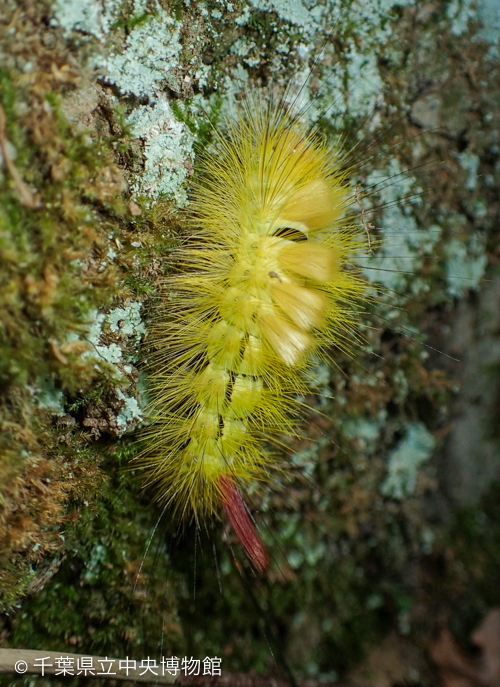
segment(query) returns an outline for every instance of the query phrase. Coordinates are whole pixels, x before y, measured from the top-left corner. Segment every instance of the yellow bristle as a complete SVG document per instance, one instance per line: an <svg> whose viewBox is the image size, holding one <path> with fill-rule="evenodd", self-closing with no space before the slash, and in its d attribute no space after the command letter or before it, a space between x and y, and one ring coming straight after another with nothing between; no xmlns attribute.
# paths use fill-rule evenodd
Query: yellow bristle
<svg viewBox="0 0 500 687"><path fill-rule="evenodd" d="M342 214L343 210L342 197L335 193L335 189L324 180L314 180L305 185L302 189L296 191L293 196L284 203L281 211L282 215L282 223L287 226L301 225L305 227L305 232L309 235L316 230L334 226Z"/></svg>
<svg viewBox="0 0 500 687"><path fill-rule="evenodd" d="M207 348L208 358L215 364L219 366L223 369L234 369L240 356L241 347L243 339L243 332L235 326L224 321L219 321L208 334L207 343Z"/></svg>
<svg viewBox="0 0 500 687"><path fill-rule="evenodd" d="M228 405L228 414L232 417L246 418L252 413L262 397L263 385L261 379L254 379L249 376L238 375L235 380L233 386L230 403Z"/></svg>
<svg viewBox="0 0 500 687"><path fill-rule="evenodd" d="M295 284L287 283L274 283L271 287L271 295L273 299L295 324L302 329L308 331L315 327L319 327L323 324L324 318L328 303L327 298L322 294L312 289L302 287Z"/></svg>
<svg viewBox="0 0 500 687"><path fill-rule="evenodd" d="M279 263L285 269L315 281L320 282L329 282L333 280L340 267L339 251L331 248L327 248L323 245L302 241L298 243L289 242L281 248L279 255Z"/></svg>
<svg viewBox="0 0 500 687"><path fill-rule="evenodd" d="M307 334L296 327L291 323L278 315L273 313L262 316L259 321L263 337L271 346L279 357L287 366L292 367L299 364L305 354L313 345L313 339Z"/></svg>
<svg viewBox="0 0 500 687"><path fill-rule="evenodd" d="M267 367L268 360L258 337L256 337L250 334L248 337L240 366L240 373L247 376L256 377L263 375Z"/></svg>

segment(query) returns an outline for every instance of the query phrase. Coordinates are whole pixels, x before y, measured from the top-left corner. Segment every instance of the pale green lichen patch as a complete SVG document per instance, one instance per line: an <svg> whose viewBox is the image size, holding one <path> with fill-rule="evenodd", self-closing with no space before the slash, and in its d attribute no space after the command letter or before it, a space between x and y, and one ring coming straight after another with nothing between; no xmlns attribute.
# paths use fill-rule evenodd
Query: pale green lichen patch
<svg viewBox="0 0 500 687"><path fill-rule="evenodd" d="M75 402L70 408L74 410L85 408L81 418L82 425L90 430L92 436L97 438L104 433L120 436L134 427L141 418L141 413L137 399L138 393L136 387L137 373L132 364L137 358L137 349L146 330L140 314L141 302L133 301L127 305L113 309L108 314L96 312L92 313L93 318L84 339L90 346L84 357L94 362L95 369L105 376L105 382L98 395L94 394Z"/></svg>
<svg viewBox="0 0 500 687"><path fill-rule="evenodd" d="M386 419L386 413L382 411L381 417L374 421L365 418L359 417L355 419L348 419L342 423L342 431L346 438L355 439L359 442L362 448L368 455L372 455L376 449L378 437Z"/></svg>
<svg viewBox="0 0 500 687"><path fill-rule="evenodd" d="M175 20L170 13L157 2L134 1L132 15L128 20L131 26L122 45L113 35L113 44L109 40L109 35L117 22L112 21L118 14L121 3L116 0L107 0L103 6L99 2L77 3L56 3L54 10L54 23L60 26L68 36L72 31L91 35L101 41L104 54L99 53L93 56L91 61L103 75L106 82L117 87L122 94L149 99L150 105L133 108L128 123L133 134L144 143L144 169L141 173L133 175L132 188L140 195L145 195L155 200L162 196L173 199L180 208L188 202L184 183L191 172L194 155L192 148L192 137L184 125L175 118L164 94L165 88L181 91L180 63L182 50L180 39L181 23ZM203 67L198 65L196 73L203 79Z"/></svg>
<svg viewBox="0 0 500 687"><path fill-rule="evenodd" d="M84 353L84 357L94 359L96 368L101 369L103 363L110 365L114 379L119 382L124 373L129 374L131 369L127 362L136 357L130 352L136 350L146 330L141 318L140 311L142 304L136 300L127 306L113 309L107 314L95 311L91 314L92 319L87 331L84 336L84 340L90 344L89 350ZM69 337L69 341L79 341L79 336L75 334ZM115 341L109 341L109 332L114 335Z"/></svg>
<svg viewBox="0 0 500 687"><path fill-rule="evenodd" d="M180 39L181 25L159 4L155 2L149 15L143 15L142 20L130 30L123 46L116 46L110 50L106 58L98 60L107 82L114 85L124 94L149 99L149 105L141 105L132 110L127 122L133 136L143 142L143 152L144 166L141 172L132 175L132 188L138 195L144 195L156 200L160 197L172 198L178 207L187 205L186 179L192 171L194 156L192 148L193 138L184 124L178 121L172 112L165 91L166 87L175 91L181 91L179 68L182 50ZM135 16L144 11L144 3L134 2Z"/></svg>
<svg viewBox="0 0 500 687"><path fill-rule="evenodd" d="M477 0L477 15L482 25L478 33L480 38L488 42L491 46L488 53L491 58L496 59L500 56L499 44L500 40L500 14L496 0Z"/></svg>
<svg viewBox="0 0 500 687"><path fill-rule="evenodd" d="M400 500L414 495L416 490L418 470L431 457L436 444L435 438L422 423L412 423L407 425L405 437L401 440L389 455L387 467L387 475L380 489L383 495L391 498Z"/></svg>
<svg viewBox="0 0 500 687"><path fill-rule="evenodd" d="M121 4L121 0L104 0L100 2L97 0L87 0L83 2L80 0L56 0L53 7L53 14L52 25L60 27L64 32L66 36L70 36L71 32L74 31L97 38L101 38L109 32L118 8Z"/></svg>
<svg viewBox="0 0 500 687"><path fill-rule="evenodd" d="M110 330L114 333L119 333L127 337L133 337L138 342L145 333L146 329L141 317L140 312L142 304L136 301L131 303L129 306L122 308L116 308L108 313L107 320Z"/></svg>
<svg viewBox="0 0 500 687"><path fill-rule="evenodd" d="M457 238L452 238L444 245L445 264L447 291L450 296L455 298L463 296L470 290L477 290L484 275L488 261L485 252L485 237L475 232L467 243Z"/></svg>
<svg viewBox="0 0 500 687"><path fill-rule="evenodd" d="M365 116L373 110L383 91L384 85L377 64L377 56L371 52L360 53L352 41L347 57L347 65L348 87L344 91L345 110L353 117Z"/></svg>
<svg viewBox="0 0 500 687"><path fill-rule="evenodd" d="M449 20L451 20L451 31L454 35L458 36L464 33L468 30L469 22L475 18L476 12L476 5L475 0L452 0L448 5L446 9L446 13Z"/></svg>
<svg viewBox="0 0 500 687"><path fill-rule="evenodd" d="M259 52L256 48L256 43L252 40L247 39L246 37L242 37L235 42L231 47L231 52L236 55L243 58L243 62L250 67L257 67L261 62L261 57Z"/></svg>
<svg viewBox="0 0 500 687"><path fill-rule="evenodd" d="M368 280L380 284L390 292L389 301L402 303L410 297L418 296L421 292L426 292L430 289L428 280L418 274L426 256L431 256L433 250L440 240L441 228L437 225L432 225L426 229L418 228L415 218L405 213L399 207L394 207L384 213L383 225L379 231L382 238L382 245L375 255L367 260L362 272Z"/></svg>
<svg viewBox="0 0 500 687"><path fill-rule="evenodd" d="M474 191L477 185L477 179L479 164L479 159L477 155L466 151L458 155L460 165L468 174L466 185L467 191Z"/></svg>
<svg viewBox="0 0 500 687"><path fill-rule="evenodd" d="M181 26L161 6L157 5L153 14L132 29L128 36L124 47L118 52L113 52L108 55L106 63L106 80L116 85L122 93L131 93L139 97L146 95L153 100L168 84L178 91L178 85L173 71L178 65L181 48L179 37Z"/></svg>
<svg viewBox="0 0 500 687"><path fill-rule="evenodd" d="M97 369L100 369L100 363L104 362L109 364L114 367L117 379L120 377L120 373L116 365L122 362L122 349L115 343L111 343L107 346L101 342L102 330L106 317L105 313L98 313L96 310L93 314L93 320L85 336L85 338L91 346L90 350L83 355L88 358L95 358L96 362L95 365ZM75 334L73 340L79 340Z"/></svg>
<svg viewBox="0 0 500 687"><path fill-rule="evenodd" d="M144 141L144 155L145 161L143 173L135 175L132 188L138 193L155 199L161 196L175 199L177 206L182 207L187 204L186 179L192 172L192 165L194 161L193 138L186 126L175 118L165 97L160 97L150 106L141 106L135 109L129 118L129 123L134 136Z"/></svg>
<svg viewBox="0 0 500 687"><path fill-rule="evenodd" d="M283 20L299 27L306 33L310 33L318 28L318 24L313 13L299 0L250 0L251 5L256 9L261 11L274 12Z"/></svg>
<svg viewBox="0 0 500 687"><path fill-rule="evenodd" d="M421 190L413 177L402 169L398 159L392 159L389 166L382 170L374 171L368 176L364 187L369 194L375 192L378 203L384 208L377 223L377 229L381 240L380 245L373 255L368 255L363 262L363 273L369 281L379 283L390 292L390 299L400 303L429 289L428 281L420 276L420 270L426 257L432 255L440 240L442 229L435 223L426 228L420 228L412 211L413 207L418 204ZM376 202L372 199L367 202L362 198L361 202L368 208ZM409 202L404 201L409 197L413 199Z"/></svg>
<svg viewBox="0 0 500 687"><path fill-rule="evenodd" d="M64 406L65 398L63 393L55 387L54 380L53 378L49 376L38 378L36 386L36 403L40 409L49 411L52 414L59 416L63 416L65 411Z"/></svg>
<svg viewBox="0 0 500 687"><path fill-rule="evenodd" d="M134 426L142 416L140 408L136 398L132 397L126 397L120 390L118 393L118 398L125 402L120 412L117 417L117 421L118 425L123 432L129 427Z"/></svg>
<svg viewBox="0 0 500 687"><path fill-rule="evenodd" d="M313 122L326 112L333 125L337 125L340 113L351 118L367 116L383 97L385 86L378 64L381 54L387 59L397 61L401 59L400 47L393 38L392 9L410 4L409 0L347 3L335 0L311 7L297 0L293 4L279 0L252 0L251 4L256 12L240 19L240 23L252 24L252 19L259 21L263 12L274 13L279 17L280 22L271 22L278 39L276 51L271 68L275 82L288 87L287 99L291 102L298 98L297 109L303 110L304 117ZM306 61L311 52L316 50L309 41L319 33L323 33L325 41L315 67L321 71L321 90L313 99L308 88L302 88L311 74L306 70L295 69L291 76L283 67L288 61L291 54L297 55L299 61ZM333 25L337 39L342 45L341 49L333 48L328 38ZM235 44L235 50L240 50L241 38ZM297 32L302 40L297 41Z"/></svg>
<svg viewBox="0 0 500 687"><path fill-rule="evenodd" d="M297 466L303 475L310 477L312 476L314 468L315 460L323 448L329 444L327 438L323 438L318 441L311 447L307 447L296 453L290 459L293 465Z"/></svg>
<svg viewBox="0 0 500 687"><path fill-rule="evenodd" d="M498 59L500 53L498 45L500 38L500 14L498 10L498 3L494 0L452 0L447 7L447 16L451 21L452 31L454 35L459 36L468 32L475 23L480 24L472 38L473 41L482 40L489 44L488 56L494 60Z"/></svg>

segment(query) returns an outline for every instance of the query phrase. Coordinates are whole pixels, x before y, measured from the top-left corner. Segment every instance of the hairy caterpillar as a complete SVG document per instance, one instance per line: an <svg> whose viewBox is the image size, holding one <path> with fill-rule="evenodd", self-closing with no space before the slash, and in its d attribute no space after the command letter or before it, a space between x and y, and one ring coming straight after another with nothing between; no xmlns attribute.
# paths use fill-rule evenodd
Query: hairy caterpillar
<svg viewBox="0 0 500 687"><path fill-rule="evenodd" d="M378 517L381 513L388 514L396 512L395 520L399 513L396 509L396 505L387 499L382 503L380 496L379 488L382 483L386 473L383 464L387 459L391 448L397 445L400 439L405 439L405 422L415 422L422 418L426 421L430 430L434 431L436 426L430 412L422 408L422 400L418 399L420 406L416 408L406 401L402 387L405 382L414 389L419 387L415 382L415 376L407 363L408 357L402 360L401 352L412 354L412 344L408 338L404 341L395 334L395 322L402 322L393 319L387 328L379 327L380 339L383 334L383 346L373 346L372 351L376 354L371 356L370 361L373 365L369 367L370 372L382 372L382 365L377 365L379 358L379 354L384 355L390 345L395 354L392 358L396 365L390 367L392 352L387 357L387 362L383 365L388 371L386 377L376 378L377 391L380 398L384 392L386 399L383 410L387 407L391 425L383 424L385 446L381 446L373 432L369 435L368 439L370 454L361 443L361 439L359 439L359 447L354 447L338 428L343 426L347 427L351 419L351 428L354 423L352 419L360 418L360 422L356 424L354 431L350 430L353 442L364 435L357 429L363 429L369 424L369 431L379 426L382 421L378 413L382 404L377 405L377 399L373 400L371 408L361 396L366 394L367 400L371 390L365 385L366 393L358 381L358 393L352 393L352 388L356 383L356 372L360 370L365 361L365 351L370 355L367 347L361 347L357 350L356 363L351 366L345 363L342 356L334 356L335 360L347 381L344 388L349 392L344 395L337 385L340 374L336 374L320 387L320 391L325 390L324 395L318 396L317 400L311 402L310 397L303 400L305 405L316 406L320 406L320 410L328 417L326 421L320 412L315 414L308 428L308 438L310 443L301 442L295 438L290 439L287 447L292 459L290 463L286 478L290 488L281 494L276 491L272 494L267 486L259 490L259 495L264 494L264 500L258 502L263 504L260 512L256 517L260 530L268 527L276 544L272 546L265 530L262 535L270 552L272 551L275 558L279 557L281 552L285 553L286 558L284 564L279 561L280 567L280 577L277 581L277 572L275 566L269 571L269 575L263 580L259 579L255 582L258 591L263 599L262 608L267 611L269 607L267 603L266 592L271 588L267 586L272 583L273 603L275 610L274 616L280 619L281 623L275 623L278 629L286 627L292 628L291 632L275 633L280 637L285 636L283 644L299 670L307 671L303 667L316 661L318 672L324 672L332 667L332 663L337 669L338 661L336 656L341 655L343 656L348 653L345 648L349 640L344 636L360 635L359 623L351 622L352 618L360 618L368 620L377 613L381 615L391 611L390 603L394 600L392 611L395 617L401 607L399 603L397 594L391 595L390 583L397 577L393 570L401 571L397 566L391 566L394 559L387 555L388 547L383 547L383 536L393 525L386 514L385 519ZM262 628L262 622L260 618L252 623L251 615L246 612L245 600L234 592L234 587L240 584L239 576L234 574L234 569L230 564L229 556L227 551L222 551L222 556L218 557L218 552L215 552L213 557L209 548L209 560L205 566L195 559L194 571L199 574L195 581L196 595L196 603L181 601L179 605L183 612L196 613L202 617L196 623L192 620L192 625L196 626L197 634L194 655L203 656L207 653L211 655L209 650L205 651L201 648L203 638L198 637L202 627L205 632L205 644L210 640L215 647L214 652L220 655L219 650L224 651L224 656L230 656L229 650L233 650L233 656L240 657L243 664L246 656L247 666L255 667L257 661L250 652L246 653L238 648L238 644L234 639L239 629L232 619L238 614L242 621L243 627L241 631L244 639L239 642L239 647L250 646L248 639L252 634L256 637L262 637L262 632L256 631ZM413 104L412 98L416 97L414 89L408 98L405 89L400 87L401 82L406 79L407 71L403 70L404 58L409 59L403 49L403 54L400 59L393 56L393 52L381 43L379 52L381 59L378 65L383 76L388 63L381 61L386 57L392 61L392 72L401 71L402 77L384 80L384 88L386 84L393 93L393 98L387 97L387 102L394 103L397 99L396 94L401 96L401 100L405 99L405 103ZM220 568L223 584L219 584L221 591L219 600L218 589L214 589L215 603L213 597L207 602L203 597L203 580L200 585L199 571L208 576L214 571L214 559L218 574L219 572L218 564L220 563ZM412 273L408 280L416 284L422 277L421 265L417 261L417 266L408 262L400 266L396 265L397 275ZM403 219L397 224L390 225L385 219L379 216L378 220L381 227L390 227L395 231L400 228L404 229L405 238L409 236L409 240L403 239L405 249L408 245L413 227L410 222ZM392 400L397 394L385 394L383 387L384 382L387 378L391 384L394 378L394 386L398 392L396 377L391 376L395 368L398 372L398 365L403 378L399 385L399 395L393 403ZM296 646L308 647L307 638L312 637L311 643L319 644L318 637L323 644L321 648L323 658L319 658L320 652L315 653L311 646L307 664L304 658L305 651L297 656ZM401 151L402 146L398 146L398 158L402 163L401 169L407 170L415 167L422 161L422 157L412 157L408 154L406 158ZM161 300L165 303L167 297L171 298L171 310L177 306L182 301L174 294L182 289L176 289L175 280L162 294ZM339 51L343 51L344 55L349 54L349 44L344 38L345 33L351 30L351 22L349 19L349 29L339 31L341 35L335 44ZM302 476L299 472L297 465L304 466L304 474L307 467L306 477L310 478L314 490L308 492L304 487L301 493L297 487L303 487L305 483L299 483ZM255 80L266 73L270 60L265 61L265 54L261 60L262 66L252 72L252 89ZM352 67L355 56L359 61L359 53L354 52L345 61L351 69L350 78L346 78L342 81L350 86L356 78L352 76ZM178 562L181 558L175 551L165 567L165 574L169 574L171 569L182 564ZM394 536L394 542L390 541L394 551L400 552L409 538ZM172 504L178 503L180 516L183 512L187 514L190 509L189 503L184 509L187 500L177 499L173 493ZM410 521L411 543L416 542L415 546L419 545L419 536L418 529L414 525L414 521ZM304 445L312 447L308 457L308 464L295 462L296 458L302 459L301 453ZM222 607L223 596L231 597L235 611L232 615L227 612L227 608ZM218 634L214 632L213 626L220 618L220 624L231 617L231 624L226 624L223 630ZM435 257L427 262L426 268L435 266L441 256L441 246L437 246ZM124 622L113 611L113 620L117 618L116 627L121 628L126 628L127 633L132 623ZM97 566L101 560L102 568L108 562L99 557L103 547L99 545L96 549L97 557L92 552L92 561L97 560ZM399 172L390 168L388 172L385 166L379 178L389 179ZM173 316L175 319L175 313L169 315L165 310L162 326L168 328ZM132 107L140 106L142 111L146 110L143 100L136 101L132 99L126 102ZM200 550L198 532L196 530L193 549L195 558ZM164 644L167 651L174 651L171 639L165 631L165 640ZM360 573L366 570L366 582L365 589L359 590ZM182 406L174 400L170 406L172 413L182 412ZM164 364L164 370L173 371L173 358L168 358ZM137 239L142 237L139 226L130 237L137 245ZM270 67L271 77L275 82L279 82L280 73L275 67L273 72ZM425 88L425 79L419 70L419 80L415 88ZM362 475L363 460L369 466L367 471L371 471L370 480L366 479L366 472ZM161 609L162 604L156 602L155 596L151 595L150 607ZM343 413L336 399L346 400L347 412ZM245 503L252 505L252 492L251 490L244 495ZM340 455L334 456L335 450L335 443L342 447L345 456ZM318 426L322 431L329 442L320 444L317 438L324 438L317 431ZM196 244L196 232L199 227L194 220L191 236ZM355 41L358 48L365 50L366 42L363 38ZM287 400L286 388L276 401L282 404ZM361 189L365 190L374 182L363 178ZM430 227L430 222L425 218L420 218L419 227ZM112 597L112 592L116 587L114 581L109 583L109 593L104 596ZM338 628L339 624L348 629L340 638ZM383 578L383 585L378 585L375 579L378 573ZM390 270L395 267L389 260L382 265ZM352 465L352 480L346 479L345 475ZM368 67L363 64L363 75L367 73L369 79L371 74ZM408 306L404 304L405 312L409 313L414 306L413 302ZM134 556L128 553L124 558L128 563L133 560ZM403 569L399 577L408 579L407 570ZM354 16L357 12L358 5L354 4L350 13ZM110 528L113 539L117 540L115 533L119 528ZM451 151L453 147L451 141L447 138L446 147ZM388 159L389 151L381 149L381 155ZM424 205L432 207L432 203L427 195ZM214 511L223 511L223 506L220 502L218 507L214 506ZM385 568L378 564L380 560L389 561ZM387 314L379 305L377 312L383 316ZM405 46L404 39L398 37L398 45ZM296 410L300 407L295 401L295 394L289 405L295 403ZM327 401L329 394L336 396L333 402ZM404 289L399 286L394 286L398 293L402 293ZM273 473L277 481L282 480L282 475ZM437 222L443 219L437 211L435 217ZM300 620L304 617L308 619L306 624L300 625ZM207 630L209 614L213 625ZM397 14L398 26L401 26L401 14ZM151 618L151 614L145 610L142 616ZM271 277L271 284L280 282L275 277ZM433 285L433 292L438 290L439 282ZM277 459L274 457L268 461L270 466ZM342 492L342 502L335 491ZM357 517L353 517L352 512L357 507ZM229 642L232 646L226 645L226 637L231 637ZM443 51L441 42L435 41L439 48ZM373 499L366 497L367 492L374 495ZM336 97L332 97L330 101L333 105L336 101ZM340 598L346 599L343 604L336 600ZM404 249L399 251L398 255L407 253ZM411 23L411 29L413 33L416 25ZM314 347L309 349L309 355L315 351ZM121 499L122 494L118 491L117 500ZM418 325L415 331L421 331L422 327ZM330 12L326 10L325 15L330 18ZM212 579L214 588L218 580ZM416 129L410 129L410 134L414 134ZM330 648L336 643L335 652ZM210 98L210 90L204 94ZM365 142L368 133L363 132ZM385 198L378 202L390 202ZM239 488L246 487L240 481ZM429 12L427 5L422 11ZM345 584L343 580L348 580L351 585ZM413 52L420 56L421 50ZM370 104L367 109L371 110L374 105ZM270 610L271 622L273 621L273 614ZM159 630L154 638L161 636ZM325 131L328 131L328 122L326 122ZM369 132L375 127L366 127ZM47 608L51 608L52 604L46 603ZM300 234L295 234L295 238L301 238ZM292 590L290 580L295 583ZM408 141L411 136L406 136L404 140ZM329 9L334 3L327 3ZM375 334L370 341L371 344L375 339ZM310 674L317 674L308 668ZM154 110L151 105L147 112ZM411 321L416 322L418 318L414 317ZM99 636L92 632L94 639ZM159 108L159 104L156 105L155 113ZM410 681L415 682L416 678L412 677ZM321 102L318 97L314 103ZM180 374L177 381L182 382ZM263 649L268 653L266 644ZM380 135L380 126L376 135ZM277 274L277 270L268 270ZM201 362L202 353L199 360L193 362ZM218 545L218 536L214 547ZM266 640L269 635L266 628ZM454 85L454 90L461 91ZM352 551L359 544L358 550ZM376 394L370 393L372 399ZM364 488L364 492L360 489L358 485ZM108 558L110 564L115 562ZM193 565L188 572L192 573ZM94 624L89 626L93 631ZM94 540L99 541L96 534ZM56 588L58 596L62 596ZM439 26L436 30L442 32ZM432 41L427 41L427 44L432 44ZM462 51L462 45L457 50ZM426 124L425 126L429 127L434 125ZM221 182L221 192L224 190ZM211 113L214 111L207 106ZM362 162L367 153L365 151ZM454 223L455 230L458 223ZM352 503L352 510L348 509ZM28 610L28 617L32 615ZM387 574L384 579L384 570ZM359 89L363 94L365 90ZM280 83L275 83L277 88ZM203 317L199 320L206 321ZM365 333L366 339L370 338ZM303 381L301 376L298 381ZM412 554L416 549L411 549ZM191 610L196 605L197 609ZM303 373L297 367L298 372ZM399 416L396 414L399 408ZM161 426L161 418L158 426ZM349 461L349 467L345 466ZM200 521L202 517L200 513L199 517ZM144 651L143 656L148 655ZM238 58L232 57L233 61ZM118 641L118 633L117 631L116 636ZM411 219L409 213L407 218ZM358 464L361 468L357 470ZM173 482L166 480L169 484ZM270 493L272 498L268 499ZM184 269L181 263L180 268ZM423 398L427 397L422 393ZM90 579L93 585L91 574ZM379 35L376 40L380 40ZM206 98L202 102L207 102ZM435 275L437 270L433 270ZM377 323L381 321L377 318ZM260 474L264 474L263 469ZM264 669L260 667L262 673ZM423 331L425 332L425 323ZM304 382L303 389L306 386ZM219 574L219 583L221 579ZM350 629L350 635L347 634ZM364 503L362 500L365 496ZM74 568L70 571L73 573Z"/></svg>
<svg viewBox="0 0 500 687"><path fill-rule="evenodd" d="M344 216L351 199L341 152L331 148L316 134L306 130L281 105L245 106L230 127L228 139L218 138L215 152L202 161L202 179L195 191L190 219L190 235L176 257L183 271L168 280L167 285L174 293L154 331L157 352L153 377L150 416L155 425L146 432L150 444L140 459L149 472L149 482L156 484L159 503L171 505L180 516L193 516L197 521L224 509L235 532L254 566L261 571L267 567L267 554L246 511L240 492L250 481L266 479L273 459L261 448L261 441L276 441L282 433L293 434L298 407L296 397L307 390L303 376L310 364L311 355L330 342L342 347L355 324L355 307L367 288L352 267L363 242Z"/></svg>

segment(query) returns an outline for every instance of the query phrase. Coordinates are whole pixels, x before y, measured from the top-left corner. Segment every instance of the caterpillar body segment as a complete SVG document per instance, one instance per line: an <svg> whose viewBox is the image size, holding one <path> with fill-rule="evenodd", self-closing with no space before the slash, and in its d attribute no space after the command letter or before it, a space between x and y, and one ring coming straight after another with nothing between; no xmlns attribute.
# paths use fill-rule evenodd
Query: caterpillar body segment
<svg viewBox="0 0 500 687"><path fill-rule="evenodd" d="M152 331L157 351L152 383L148 447L141 457L161 503L170 503L180 516L201 519L224 511L256 569L263 570L267 565L267 555L244 506L239 490L251 481L266 479L273 460L260 445L293 431L298 409L297 395L306 392L304 377L312 354L326 344L346 345L355 322L354 305L363 295L365 286L350 267L361 246L359 237L343 218L351 194L340 168L340 154L306 131L282 107L261 109L248 106L230 126L228 139L218 138L215 152L202 161L202 174L191 205L190 231L177 256L181 270L165 284L165 303Z"/></svg>

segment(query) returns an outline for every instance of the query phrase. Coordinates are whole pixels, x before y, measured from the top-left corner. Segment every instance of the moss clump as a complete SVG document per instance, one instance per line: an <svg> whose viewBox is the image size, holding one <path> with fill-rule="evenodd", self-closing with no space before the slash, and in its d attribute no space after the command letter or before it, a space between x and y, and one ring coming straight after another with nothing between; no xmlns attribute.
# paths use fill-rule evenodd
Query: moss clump
<svg viewBox="0 0 500 687"><path fill-rule="evenodd" d="M60 106L62 98L73 91L83 78L62 49L56 51L44 45L44 35L37 30L41 8L30 7L25 13L14 11L9 25L0 24L0 38L6 56L0 73L1 145L4 160L0 170L0 585L0 608L8 609L29 586L33 567L49 554L54 555L64 547L59 531L66 521L68 501L82 502L103 478L98 467L97 452L87 451L82 459L86 441L75 433L75 419L66 412L70 400L95 392L98 383L102 389L117 385L111 369L97 360L87 337L93 314L129 292L121 286L122 270L109 256L109 236L125 225L124 178L115 160L118 141L76 130L65 121Z"/></svg>
<svg viewBox="0 0 500 687"><path fill-rule="evenodd" d="M184 655L181 627L176 615L174 585L178 583L170 571L168 559L163 550L144 558L146 544L151 533L153 517L148 501L136 493L133 473L124 469L131 452L124 445L120 451L113 452L101 467L108 476L94 493L89 489L89 501L81 513L75 508L68 513L68 522L73 521L66 534L64 559L37 572L37 581L42 585L50 580L39 593L24 601L22 609L4 624L11 647L24 647L118 657L128 656L138 661L149 656L159 659L161 649L165 655ZM37 684L46 684L42 678L37 678ZM59 684L70 684L65 677ZM6 677L0 684L10 684ZM82 454L82 462L90 457Z"/></svg>

